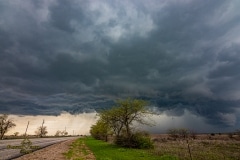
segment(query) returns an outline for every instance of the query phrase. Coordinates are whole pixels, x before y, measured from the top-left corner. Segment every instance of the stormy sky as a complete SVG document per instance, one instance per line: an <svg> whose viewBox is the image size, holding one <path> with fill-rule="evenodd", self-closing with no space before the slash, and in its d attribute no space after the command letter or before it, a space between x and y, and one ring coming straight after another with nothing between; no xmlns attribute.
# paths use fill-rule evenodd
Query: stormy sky
<svg viewBox="0 0 240 160"><path fill-rule="evenodd" d="M0 113L25 116L35 116L39 115L52 116L59 116L63 113L77 114L98 112L102 109L111 107L116 99L120 99L128 97L139 98L149 101L151 107L160 117L157 121L165 122L163 117L167 117L172 120L180 118L187 126L195 126L200 120L204 128L211 128L217 130L229 130L240 128L240 4L240 0L206 0L202 1L196 0L110 0L70 0L0 0ZM195 119L190 125L189 119Z"/></svg>

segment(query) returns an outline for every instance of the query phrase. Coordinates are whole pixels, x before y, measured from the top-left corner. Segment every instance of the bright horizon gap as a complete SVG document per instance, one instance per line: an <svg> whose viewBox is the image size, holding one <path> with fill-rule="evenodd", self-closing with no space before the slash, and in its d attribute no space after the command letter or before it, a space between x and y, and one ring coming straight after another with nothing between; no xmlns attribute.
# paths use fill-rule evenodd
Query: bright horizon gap
<svg viewBox="0 0 240 160"><path fill-rule="evenodd" d="M55 134L58 130L62 131L66 130L68 133L68 135L85 135L89 134L89 130L91 125L96 121L96 113L85 113L74 115L71 114L67 112L62 112L61 114L57 116L41 115L34 116L30 115L15 115L9 114L9 118L13 120L16 125L17 126L9 130L6 134L7 135L12 135L16 132L19 132L19 136L20 135L24 134L29 120L29 124L27 134L30 135L35 135L35 130L36 132L37 128L41 126L44 119L44 126L47 126L48 136L51 135L55 135Z"/></svg>
<svg viewBox="0 0 240 160"><path fill-rule="evenodd" d="M16 132L19 132L19 136L20 135L24 134L29 120L29 125L27 133L29 135L35 135L35 131L36 131L38 127L42 125L42 121L44 120L44 126L47 126L48 136L54 135L58 130L63 131L66 129L69 135L90 135L89 131L91 126L96 123L97 119L97 112L87 113L71 114L67 112L62 112L59 116L39 115L35 116L29 115L15 115L9 114L9 118L13 120L16 126L8 131L5 135L12 135ZM199 117L191 113L187 110L185 110L183 115L179 116L175 116L171 115L169 116L167 112L163 112L159 114L154 115L149 119L154 122L154 126L150 127L151 126L144 126L136 125L136 128L140 128L140 130L145 130L152 134L165 133L172 128L184 128L195 131L197 133L208 133L212 132L216 133L225 132L228 130L223 130L220 128L216 128L206 123L204 117ZM234 129L231 130L234 131Z"/></svg>

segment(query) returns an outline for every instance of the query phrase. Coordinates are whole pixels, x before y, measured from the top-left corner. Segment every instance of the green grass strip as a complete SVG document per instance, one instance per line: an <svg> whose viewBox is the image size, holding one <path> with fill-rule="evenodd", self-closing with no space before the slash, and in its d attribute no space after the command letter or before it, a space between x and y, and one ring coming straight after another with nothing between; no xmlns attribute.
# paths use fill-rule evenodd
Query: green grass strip
<svg viewBox="0 0 240 160"><path fill-rule="evenodd" d="M84 144L83 140L82 139L78 139L72 143L68 152L64 153L64 154L66 158L66 159L73 160L83 160L87 159L84 157L88 154L89 154L86 150L86 149L83 144Z"/></svg>
<svg viewBox="0 0 240 160"><path fill-rule="evenodd" d="M84 141L84 142L94 154L97 160L177 160L177 158L170 156L164 155L166 156L161 156L154 155L149 152L149 150L136 149L124 148L111 144L98 140L89 137L81 139Z"/></svg>

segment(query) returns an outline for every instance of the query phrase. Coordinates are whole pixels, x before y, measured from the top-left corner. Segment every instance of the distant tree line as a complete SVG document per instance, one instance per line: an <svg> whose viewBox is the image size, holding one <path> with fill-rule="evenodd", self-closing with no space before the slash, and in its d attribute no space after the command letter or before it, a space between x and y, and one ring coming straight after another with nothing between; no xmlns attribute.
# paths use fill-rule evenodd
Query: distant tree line
<svg viewBox="0 0 240 160"><path fill-rule="evenodd" d="M55 136L67 136L68 134L68 132L64 130L62 131L58 130L57 132L56 130Z"/></svg>
<svg viewBox="0 0 240 160"><path fill-rule="evenodd" d="M0 139L3 139L5 134L11 129L15 127L16 125L12 119L9 119L7 114L3 114L1 115L0 116ZM35 135L41 138L46 136L48 132L47 130L47 126L42 125L45 123L44 122L44 119L43 122L41 126L38 127L35 132ZM68 134L67 130L61 131L58 130L55 135L56 136L67 136ZM15 137L19 136L20 133L18 132L14 132L13 134ZM27 136L23 134L22 136Z"/></svg>
<svg viewBox="0 0 240 160"><path fill-rule="evenodd" d="M185 139L190 138L195 139L197 134L195 131L184 128L172 128L168 130L168 133L170 137L176 140L177 139Z"/></svg>

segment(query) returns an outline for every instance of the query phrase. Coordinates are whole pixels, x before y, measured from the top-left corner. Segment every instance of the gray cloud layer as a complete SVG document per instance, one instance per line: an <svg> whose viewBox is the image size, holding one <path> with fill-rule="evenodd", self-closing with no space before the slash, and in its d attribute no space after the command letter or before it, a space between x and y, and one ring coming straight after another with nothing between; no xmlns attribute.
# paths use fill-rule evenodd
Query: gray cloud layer
<svg viewBox="0 0 240 160"><path fill-rule="evenodd" d="M197 115L205 118L208 123L223 126L232 126L239 127L240 99L240 46L240 20L240 14L239 10L240 4L238 0L227 1L223 0L202 1L192 0L159 0L147 2L143 0L129 1L114 1L48 0L39 1L35 0L0 1L0 112L19 114L41 114L56 115L66 110L71 113L80 112L89 112L93 109L98 110L112 105L115 98L136 97L147 99L161 111L168 111L169 115L183 115L184 108Z"/></svg>

